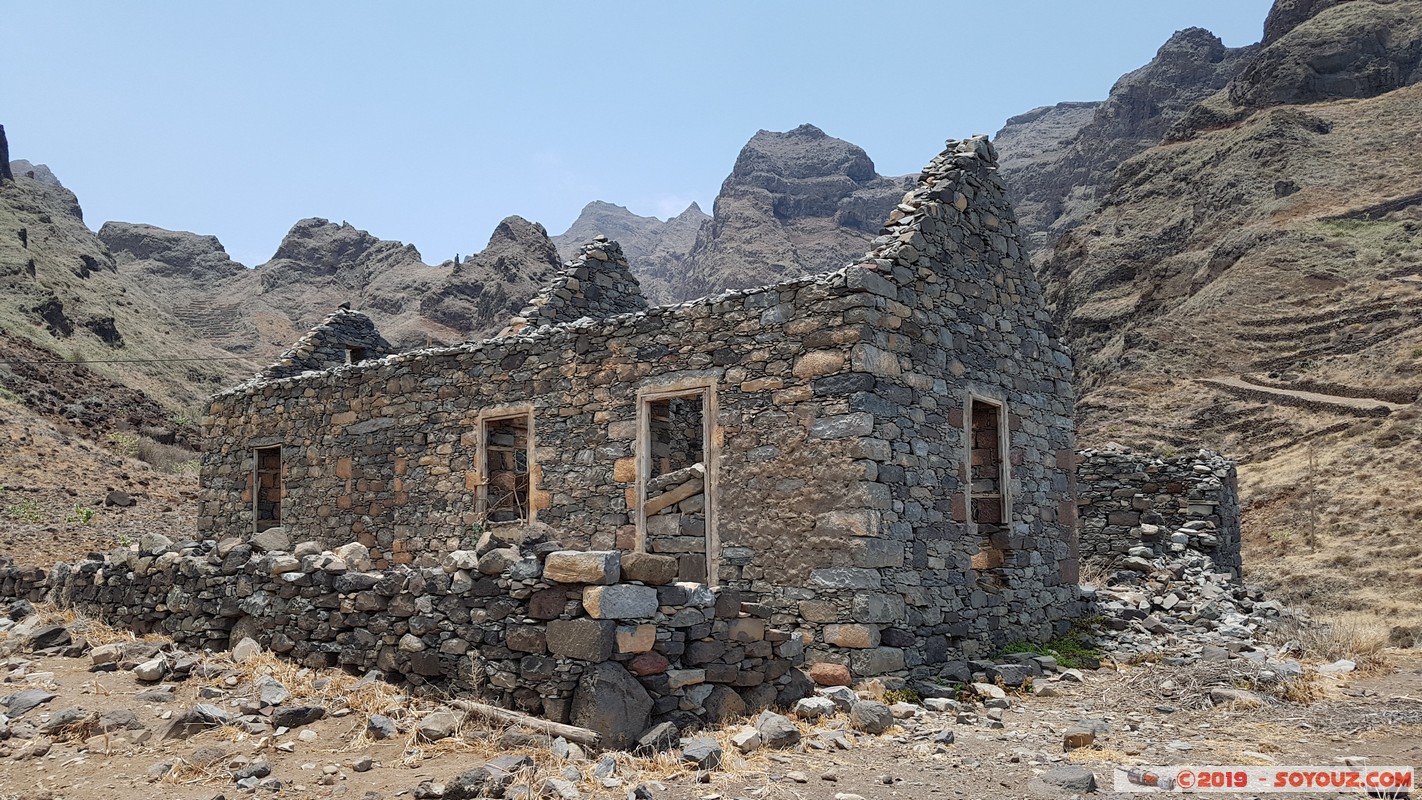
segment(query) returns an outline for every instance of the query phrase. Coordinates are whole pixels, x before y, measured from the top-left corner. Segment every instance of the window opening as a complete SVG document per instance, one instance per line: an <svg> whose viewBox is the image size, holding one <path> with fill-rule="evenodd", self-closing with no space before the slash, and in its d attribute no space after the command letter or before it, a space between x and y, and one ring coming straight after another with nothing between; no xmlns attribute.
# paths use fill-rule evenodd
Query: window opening
<svg viewBox="0 0 1422 800"><path fill-rule="evenodd" d="M969 474L968 496L970 518L982 540L979 551L972 559L972 568L981 571L997 570L1005 564L1007 557L1008 506L1003 455L1006 449L1003 437L1003 406L972 397L969 404L968 452ZM990 590L997 588L998 574L980 576L979 586Z"/></svg>
<svg viewBox="0 0 1422 800"><path fill-rule="evenodd" d="M1001 406L974 399L971 401L970 446L970 487L972 503L971 518L983 534L990 535L1002 525L1005 518L1002 467Z"/></svg>
<svg viewBox="0 0 1422 800"><path fill-rule="evenodd" d="M483 485L484 519L490 523L528 521L530 508L530 457L529 416L520 416L486 420L483 424L484 439L483 443L486 480Z"/></svg>
<svg viewBox="0 0 1422 800"><path fill-rule="evenodd" d="M281 446L256 448L255 481L255 527L258 532L281 525L282 505L281 457Z"/></svg>
<svg viewBox="0 0 1422 800"><path fill-rule="evenodd" d="M366 348L356 347L352 346L346 348L346 364L357 364L367 359L367 352Z"/></svg>
<svg viewBox="0 0 1422 800"><path fill-rule="evenodd" d="M647 434L645 457L645 498L642 507L646 552L676 556L679 580L708 582L707 547L707 502L706 397L704 391L691 395L654 399L646 402Z"/></svg>

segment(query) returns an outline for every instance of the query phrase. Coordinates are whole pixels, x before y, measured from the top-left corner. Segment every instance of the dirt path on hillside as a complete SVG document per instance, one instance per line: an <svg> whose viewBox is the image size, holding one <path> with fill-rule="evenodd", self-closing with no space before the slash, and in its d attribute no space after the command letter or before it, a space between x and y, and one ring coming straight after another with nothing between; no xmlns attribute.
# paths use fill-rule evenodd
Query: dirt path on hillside
<svg viewBox="0 0 1422 800"><path fill-rule="evenodd" d="M1278 388L1254 383L1238 377L1223 376L1200 379L1202 383L1255 396L1264 395L1271 396L1284 404L1293 405L1333 407L1346 411L1372 411L1381 407L1390 412L1397 411L1408 407L1408 405L1372 399L1348 397L1298 390Z"/></svg>

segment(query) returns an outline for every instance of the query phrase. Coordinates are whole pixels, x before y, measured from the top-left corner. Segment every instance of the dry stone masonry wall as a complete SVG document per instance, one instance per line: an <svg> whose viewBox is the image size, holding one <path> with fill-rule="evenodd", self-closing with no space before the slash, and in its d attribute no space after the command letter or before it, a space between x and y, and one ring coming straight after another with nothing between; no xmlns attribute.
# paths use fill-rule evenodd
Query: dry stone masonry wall
<svg viewBox="0 0 1422 800"><path fill-rule="evenodd" d="M214 397L206 420L199 531L213 540L252 537L255 450L281 447L282 524L293 540L312 540L330 550L355 542L368 549L375 570L429 570L498 529L480 511L488 480L482 440L485 422L517 416L528 421L528 518L553 527L569 549L637 554L667 550L663 516L677 516L677 575L703 574L706 582L763 609L769 629L798 633L809 659L835 675L935 675L950 661L990 654L1007 642L1051 637L1076 614L1071 363L1055 336L996 172L996 155L985 137L949 143L895 209L869 255L841 270L684 303L617 313L617 305L534 322L487 341L393 355L367 364L247 384ZM980 527L968 514L966 492L972 399L1002 408L1001 524ZM703 442L680 449L701 468L674 485L657 485L649 439L651 409L666 398L695 398L704 417ZM614 243L595 239L580 260L595 284L602 268L626 274ZM571 301L555 289L541 308Z"/></svg>
<svg viewBox="0 0 1422 800"><path fill-rule="evenodd" d="M370 319L361 313L342 308L329 315L275 362L260 373L255 380L259 382L289 377L308 371L325 370L370 358L377 358L395 352L395 348L381 336Z"/></svg>
<svg viewBox="0 0 1422 800"><path fill-rule="evenodd" d="M632 273L620 245L599 234L593 241L583 246L577 258L570 260L556 278L546 287L515 317L506 333L516 332L526 326L534 327L571 322L583 317L602 318L619 314L644 310L648 306L637 278Z"/></svg>
<svg viewBox="0 0 1422 800"><path fill-rule="evenodd" d="M480 696L495 703L600 731L609 747L628 747L652 722L671 721L685 729L800 699L813 687L797 666L803 662L802 634L769 624L770 609L744 601L737 590L675 581L676 561L670 557L602 551L566 551L538 525L505 529L506 538L485 536L476 550L451 552L436 568L373 570L365 547L355 543L328 552L309 542L289 551L269 551L235 540L174 545L162 537L148 535L139 546L49 571L0 566L0 596L57 602L139 632L161 632L185 647L223 649L247 636L305 666L376 670L409 684Z"/></svg>
<svg viewBox="0 0 1422 800"><path fill-rule="evenodd" d="M1241 574L1240 510L1235 462L1210 451L1164 457L1137 453L1117 448L1081 450L1077 473L1082 557L1111 567L1131 558L1137 564L1189 550L1208 554L1218 570L1232 572L1237 579Z"/></svg>

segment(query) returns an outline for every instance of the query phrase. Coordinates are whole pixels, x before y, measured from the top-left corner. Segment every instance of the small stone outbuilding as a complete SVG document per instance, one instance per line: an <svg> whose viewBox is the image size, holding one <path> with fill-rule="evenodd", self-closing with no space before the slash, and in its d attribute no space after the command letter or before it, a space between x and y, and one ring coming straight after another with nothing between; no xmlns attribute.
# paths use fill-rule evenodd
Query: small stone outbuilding
<svg viewBox="0 0 1422 800"><path fill-rule="evenodd" d="M951 143L925 169L865 256L841 270L667 306L649 308L617 244L598 237L496 339L394 354L362 314L338 311L264 375L214 397L205 420L199 533L217 541L281 527L290 541L365 545L376 569L433 568L501 526L547 524L567 549L662 555L679 580L734 592L775 630L795 631L807 661L842 665L855 675L935 675L946 661L988 655L1010 641L1041 640L1062 632L1077 605L1071 361L1054 333L1002 187L991 142L981 137ZM663 647L675 662L690 640Z"/></svg>

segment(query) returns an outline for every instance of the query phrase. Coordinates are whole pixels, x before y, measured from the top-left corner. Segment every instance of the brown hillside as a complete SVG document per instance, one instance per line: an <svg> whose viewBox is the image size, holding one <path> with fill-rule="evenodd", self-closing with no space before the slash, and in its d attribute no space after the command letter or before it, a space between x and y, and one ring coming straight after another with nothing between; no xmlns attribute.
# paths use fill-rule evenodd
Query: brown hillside
<svg viewBox="0 0 1422 800"><path fill-rule="evenodd" d="M1422 516L1422 503L1409 492L1422 444L1416 400L1422 388L1422 95L1422 85L1368 82L1367 54L1332 59L1333 74L1317 72L1318 43L1386 22L1391 32L1374 64L1409 64L1422 20L1422 4L1357 2L1322 7L1323 11L1280 34L1225 91L1201 105L1222 108L1226 97L1288 98L1295 104L1267 106L1219 129L1193 132L1191 139L1159 145L1120 165L1098 210L1038 261L1073 346L1081 385L1078 434L1085 445L1114 440L1145 447L1211 446L1241 458L1252 576L1319 603L1415 617L1422 606L1422 549L1413 533ZM1360 97L1318 102L1319 94L1350 89ZM1299 82L1297 64L1312 65L1318 80Z"/></svg>

